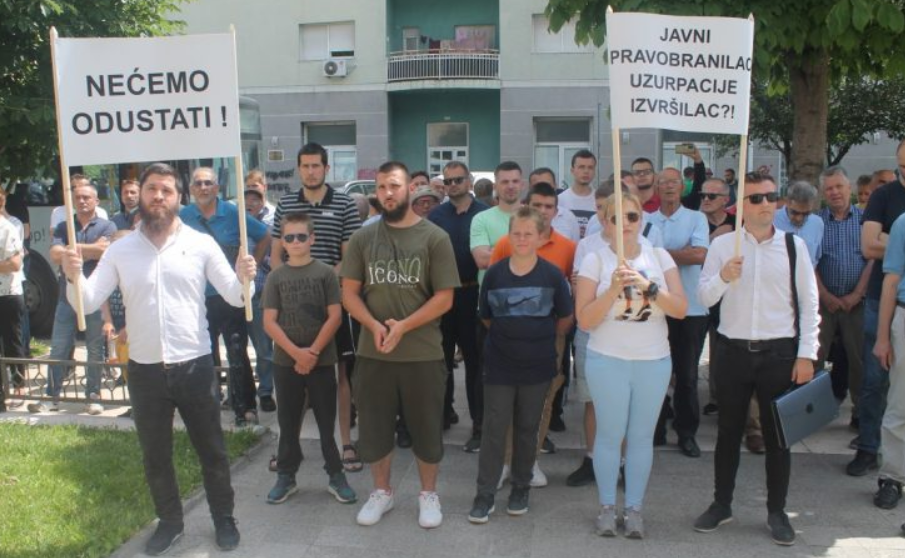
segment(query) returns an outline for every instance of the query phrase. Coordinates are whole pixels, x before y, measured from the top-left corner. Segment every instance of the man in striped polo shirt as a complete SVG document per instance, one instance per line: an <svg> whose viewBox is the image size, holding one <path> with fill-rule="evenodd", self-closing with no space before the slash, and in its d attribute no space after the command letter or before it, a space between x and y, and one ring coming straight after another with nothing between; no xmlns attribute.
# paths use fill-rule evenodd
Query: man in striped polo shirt
<svg viewBox="0 0 905 558"><path fill-rule="evenodd" d="M327 150L320 145L312 142L304 145L297 155L298 171L302 186L299 191L282 196L275 211L272 229L271 265L274 270L283 264L282 228L282 215L293 212L306 212L312 220L315 239L310 252L314 258L335 268L338 275L341 261L350 237L361 225L359 214L354 200L349 196L331 188L325 181L329 169ZM353 341L352 323L348 315L343 311L343 321L336 337L339 360L338 388L340 433L343 446L343 460L346 471L361 471L362 465L351 442L351 393L347 373L351 372L355 353Z"/></svg>

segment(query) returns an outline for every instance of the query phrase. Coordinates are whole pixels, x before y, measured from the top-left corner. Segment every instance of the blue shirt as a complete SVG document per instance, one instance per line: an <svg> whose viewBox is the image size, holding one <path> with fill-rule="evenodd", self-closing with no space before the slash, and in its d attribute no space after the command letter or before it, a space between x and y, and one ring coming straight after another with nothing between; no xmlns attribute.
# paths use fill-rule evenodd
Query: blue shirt
<svg viewBox="0 0 905 558"><path fill-rule="evenodd" d="M659 228L663 238L663 247L667 250L678 250L688 246L709 248L709 228L707 218L703 213L680 206L678 210L668 217L660 211L648 214L649 221ZM685 295L688 301L687 316L703 316L708 314L707 308L698 301L697 291L702 265L679 265L678 267Z"/></svg>
<svg viewBox="0 0 905 558"><path fill-rule="evenodd" d="M809 215L805 220L801 227L797 227L792 224L786 208L784 208L775 212L774 221L774 226L778 229L784 232L790 232L801 238L805 241L812 264L815 268L822 255L821 249L824 235L824 224L823 220L814 215Z"/></svg>
<svg viewBox="0 0 905 558"><path fill-rule="evenodd" d="M470 228L473 217L482 211L489 209L487 205L477 200L473 200L466 211L460 214L451 202L442 203L431 211L427 218L449 234L455 256L460 282L464 287L470 283L477 284L478 269L470 248Z"/></svg>
<svg viewBox="0 0 905 558"><path fill-rule="evenodd" d="M89 222L83 229L79 219L75 217L75 232L77 244L95 244L102 236L110 240L117 229L113 223L105 219L95 216ZM57 224L53 232L52 246L68 246L68 234L65 220ZM98 265L99 260L86 260L83 264L83 271L85 278L89 277ZM60 292L64 294L67 282L61 268L59 278Z"/></svg>
<svg viewBox="0 0 905 558"><path fill-rule="evenodd" d="M838 297L847 295L854 290L867 263L861 252L861 230L862 210L852 205L843 220L836 220L829 208L824 208L819 214L824 226L824 234L821 246L821 255L817 269L823 284L829 292Z"/></svg>
<svg viewBox="0 0 905 558"><path fill-rule="evenodd" d="M218 199L216 210L209 220L203 217L196 203L190 204L182 208L180 212L180 217L184 223L194 230L214 237L230 264L235 265L240 245L239 234L238 211L236 206ZM245 214L247 233L250 240L249 245L262 241L268 233L268 227L250 215ZM217 293L213 286L208 284L206 290L206 296L211 296Z"/></svg>
<svg viewBox="0 0 905 558"><path fill-rule="evenodd" d="M882 267L883 273L887 274L892 273L900 276L900 279L897 290L897 300L900 302L905 302L905 213L895 220L890 231Z"/></svg>

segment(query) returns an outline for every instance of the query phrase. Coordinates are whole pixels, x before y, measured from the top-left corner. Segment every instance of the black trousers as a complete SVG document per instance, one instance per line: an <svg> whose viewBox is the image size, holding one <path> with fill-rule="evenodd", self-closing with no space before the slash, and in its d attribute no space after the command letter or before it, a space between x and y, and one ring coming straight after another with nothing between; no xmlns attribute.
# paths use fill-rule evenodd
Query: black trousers
<svg viewBox="0 0 905 558"><path fill-rule="evenodd" d="M470 417L474 424L480 424L482 404L480 394L481 380L476 326L478 298L478 285L472 285L455 289L453 306L441 319L442 344L445 364L449 372L444 403L444 411L447 416L452 410L454 387L453 371L455 367L454 357L456 345L461 348L465 369L466 393Z"/></svg>
<svg viewBox="0 0 905 558"><path fill-rule="evenodd" d="M689 316L680 320L667 317L670 350L672 361L672 370L675 380L673 391L673 406L675 414L673 421L673 428L680 439L696 436L700 421L700 408L697 388L698 380L698 367L709 322L709 316ZM657 432L665 432L665 425L668 402L665 401L658 421Z"/></svg>
<svg viewBox="0 0 905 558"><path fill-rule="evenodd" d="M25 358L22 334L23 317L26 310L23 295L7 295L0 297L0 345L2 355L9 358ZM24 380L24 365L14 365L10 364L9 368L11 383L13 387L21 386ZM6 382L0 382L0 396L3 396L3 387ZM0 374L5 374L5 371L0 370Z"/></svg>
<svg viewBox="0 0 905 558"><path fill-rule="evenodd" d="M234 492L231 486L229 462L221 427L218 386L210 354L178 365L166 366L162 363L142 364L129 360L128 382L136 430L142 451L146 478L158 517L165 522L182 523L183 511L173 460L173 426L174 412L178 409L201 465L204 485L211 515L215 518L234 515Z"/></svg>
<svg viewBox="0 0 905 558"><path fill-rule="evenodd" d="M793 339L774 350L755 352L734 345L722 335L717 335L716 358L721 367L716 377L717 403L719 407L717 440L714 463L715 473L715 501L726 506L731 505L740 457L740 447L748 415L748 406L753 393L757 393L766 452L765 461L767 488L767 506L769 513L783 511L786 504L791 466L791 451L779 447L775 424L770 407L772 401L790 387L792 372L798 347Z"/></svg>
<svg viewBox="0 0 905 558"><path fill-rule="evenodd" d="M227 354L229 362L229 383L230 403L237 417L243 417L248 410L256 410L256 389L251 365L247 351L248 337L247 324L245 320L244 309L231 306L219 295L206 296L206 307L209 332L212 340L222 335L227 345Z"/></svg>
<svg viewBox="0 0 905 558"><path fill-rule="evenodd" d="M293 367L274 364L274 383L278 400L277 415L280 432L277 460L278 473L296 475L302 460L302 452L299 440L305 408L306 397L318 427L322 453L325 462L324 468L329 475L342 471L342 463L334 436L337 402L337 383L333 365L314 368L308 375L297 374Z"/></svg>

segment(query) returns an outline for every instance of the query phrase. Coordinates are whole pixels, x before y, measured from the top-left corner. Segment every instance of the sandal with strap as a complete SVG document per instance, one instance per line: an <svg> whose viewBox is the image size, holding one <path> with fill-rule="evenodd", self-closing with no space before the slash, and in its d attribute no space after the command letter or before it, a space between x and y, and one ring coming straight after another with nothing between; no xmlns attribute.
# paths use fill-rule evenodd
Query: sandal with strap
<svg viewBox="0 0 905 558"><path fill-rule="evenodd" d="M277 457L276 455L272 455L269 461L268 468L269 471L274 472L278 472L278 462Z"/></svg>
<svg viewBox="0 0 905 558"><path fill-rule="evenodd" d="M342 462L344 470L351 473L356 472L360 472L363 468L363 464L354 445L343 445L342 452L343 450L343 456ZM352 452L352 457L345 457L347 452Z"/></svg>

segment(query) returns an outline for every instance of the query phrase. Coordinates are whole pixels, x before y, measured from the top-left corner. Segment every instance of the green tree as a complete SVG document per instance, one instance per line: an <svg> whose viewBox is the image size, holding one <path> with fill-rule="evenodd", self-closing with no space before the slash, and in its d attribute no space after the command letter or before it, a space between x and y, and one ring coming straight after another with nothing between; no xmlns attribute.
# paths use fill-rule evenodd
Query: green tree
<svg viewBox="0 0 905 558"><path fill-rule="evenodd" d="M170 34L181 29L182 23L169 18L184 0L0 0L0 182L30 176L37 171L54 172L53 161L57 151L57 143L49 37L49 29L54 25L61 37L132 37Z"/></svg>
<svg viewBox="0 0 905 558"><path fill-rule="evenodd" d="M873 133L885 132L899 141L905 137L905 79L875 80L868 78L852 79L844 78L830 90L828 104L827 131L824 160L825 165L838 165L852 147L870 142ZM791 97L788 90L772 94L764 84L755 81L752 85L749 139L781 153L788 168L792 157L794 119ZM735 136L716 136L717 150L722 153L738 152L738 142Z"/></svg>
<svg viewBox="0 0 905 558"><path fill-rule="evenodd" d="M770 84L771 93L781 93L787 89L792 108L793 120L789 165L791 178L815 181L823 165L826 154L830 84L846 78L856 79L865 76L884 78L905 75L905 0L799 0L784 2L773 0L549 0L546 11L552 30L559 30L565 22L577 17L576 40L582 43L592 42L601 46L605 38L605 21L607 4L617 11L636 11L665 14L744 17L755 14L755 78Z"/></svg>

